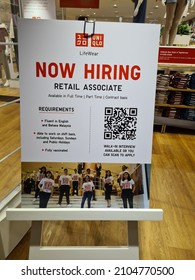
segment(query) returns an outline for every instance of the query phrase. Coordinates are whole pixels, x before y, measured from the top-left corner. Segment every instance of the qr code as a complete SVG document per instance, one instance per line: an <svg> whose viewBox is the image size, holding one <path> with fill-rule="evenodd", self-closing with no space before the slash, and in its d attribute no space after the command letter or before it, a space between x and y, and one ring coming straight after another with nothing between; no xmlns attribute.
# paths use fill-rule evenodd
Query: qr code
<svg viewBox="0 0 195 280"><path fill-rule="evenodd" d="M117 139L124 140L132 140L136 139L137 117L137 108L119 108L115 107L115 108L110 107L106 107L105 109L104 124L104 139L109 140L113 140Z"/></svg>

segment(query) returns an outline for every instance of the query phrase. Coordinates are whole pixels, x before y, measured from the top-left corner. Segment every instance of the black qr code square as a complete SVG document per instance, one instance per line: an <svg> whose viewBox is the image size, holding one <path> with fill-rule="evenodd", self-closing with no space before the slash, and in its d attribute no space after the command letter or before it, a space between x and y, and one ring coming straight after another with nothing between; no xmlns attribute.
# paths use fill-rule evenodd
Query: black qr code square
<svg viewBox="0 0 195 280"><path fill-rule="evenodd" d="M136 138L137 124L137 117L138 109L136 108L107 107L105 108L104 121L104 139L107 140L113 140L117 139L124 140L135 140Z"/></svg>

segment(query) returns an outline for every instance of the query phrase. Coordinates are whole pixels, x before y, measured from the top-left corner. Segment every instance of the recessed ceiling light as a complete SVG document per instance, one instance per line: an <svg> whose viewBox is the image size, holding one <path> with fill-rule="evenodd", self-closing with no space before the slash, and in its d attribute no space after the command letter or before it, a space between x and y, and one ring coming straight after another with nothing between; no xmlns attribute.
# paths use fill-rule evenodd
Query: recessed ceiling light
<svg viewBox="0 0 195 280"><path fill-rule="evenodd" d="M116 14L120 12L116 11L114 13Z"/></svg>
<svg viewBox="0 0 195 280"><path fill-rule="evenodd" d="M94 12L93 14L95 15L97 13Z"/></svg>
<svg viewBox="0 0 195 280"><path fill-rule="evenodd" d="M160 7L157 5L153 8L158 9Z"/></svg>
<svg viewBox="0 0 195 280"><path fill-rule="evenodd" d="M114 4L113 7L116 8L117 8L117 4Z"/></svg>
<svg viewBox="0 0 195 280"><path fill-rule="evenodd" d="M150 13L149 11L149 14L153 14L152 10Z"/></svg>

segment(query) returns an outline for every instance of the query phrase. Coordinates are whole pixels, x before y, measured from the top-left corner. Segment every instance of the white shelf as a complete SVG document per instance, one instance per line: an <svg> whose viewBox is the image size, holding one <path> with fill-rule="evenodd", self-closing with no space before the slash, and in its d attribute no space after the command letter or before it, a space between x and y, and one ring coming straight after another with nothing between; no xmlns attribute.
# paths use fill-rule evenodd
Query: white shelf
<svg viewBox="0 0 195 280"><path fill-rule="evenodd" d="M29 221L60 220L102 220L107 220L114 221L112 220L133 221L156 220L162 220L163 214L162 209L103 209L93 208L88 209L72 208L73 209L67 208L61 209L57 208L53 209L54 208L40 209L24 209L20 208L16 209L11 208L6 211L7 216L7 220L13 220L24 221L29 220Z"/></svg>
<svg viewBox="0 0 195 280"><path fill-rule="evenodd" d="M166 124L167 126L182 127L188 129L190 129L195 130L195 122L193 121L188 120L174 119L166 117L159 117L155 116L154 119L154 124L162 125Z"/></svg>

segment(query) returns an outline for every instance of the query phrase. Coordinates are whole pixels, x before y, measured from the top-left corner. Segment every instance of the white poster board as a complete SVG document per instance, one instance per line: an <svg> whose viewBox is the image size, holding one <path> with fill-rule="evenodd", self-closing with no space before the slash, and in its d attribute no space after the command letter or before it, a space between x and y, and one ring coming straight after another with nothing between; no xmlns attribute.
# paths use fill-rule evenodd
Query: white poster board
<svg viewBox="0 0 195 280"><path fill-rule="evenodd" d="M22 162L95 162L118 163L151 163L153 124L158 52L160 26L145 24L115 23L95 22L95 35L87 39L83 34L84 22L79 21L29 20L20 18L19 23L20 78L21 86L21 122ZM91 24L87 23L86 32L91 33Z"/></svg>
<svg viewBox="0 0 195 280"><path fill-rule="evenodd" d="M21 2L22 14L24 18L37 19L55 19L56 17L56 5L55 0L30 0L32 1L26 0L21 0Z"/></svg>

